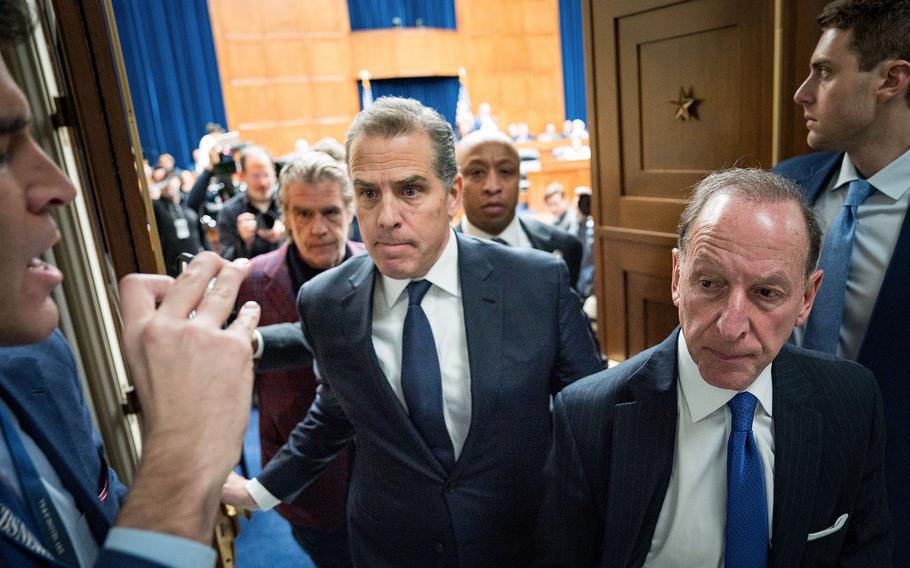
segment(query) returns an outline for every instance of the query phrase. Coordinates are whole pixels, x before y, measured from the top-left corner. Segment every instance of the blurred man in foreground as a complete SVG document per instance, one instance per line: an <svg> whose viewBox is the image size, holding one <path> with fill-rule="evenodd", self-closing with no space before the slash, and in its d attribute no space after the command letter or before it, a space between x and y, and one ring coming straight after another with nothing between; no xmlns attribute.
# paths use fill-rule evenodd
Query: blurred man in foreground
<svg viewBox="0 0 910 568"><path fill-rule="evenodd" d="M60 239L51 213L74 199L75 188L35 143L29 132L30 107L4 63L0 61L0 243L0 346L0 357L0 557L6 566L56 565L155 566L212 566L216 555L210 547L222 480L236 461L248 415L252 376L252 354L249 339L260 314L257 304L245 304L228 330L220 327L232 309L236 292L249 267L247 261L227 262L208 252L198 256L178 282L168 277L132 275L121 281L124 345L143 411L143 458L127 503L117 515L121 487L102 459L77 383L70 350L57 332L58 310L50 296L63 274L39 258ZM31 19L24 2L1 0L0 5L0 43L24 42L31 34ZM218 277L215 286L206 294L211 278Z"/></svg>

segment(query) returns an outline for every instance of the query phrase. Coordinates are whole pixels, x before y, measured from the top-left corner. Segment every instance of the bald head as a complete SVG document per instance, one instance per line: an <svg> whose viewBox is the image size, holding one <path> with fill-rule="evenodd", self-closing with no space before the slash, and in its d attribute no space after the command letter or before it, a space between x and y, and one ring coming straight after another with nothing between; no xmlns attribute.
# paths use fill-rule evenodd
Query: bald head
<svg viewBox="0 0 910 568"><path fill-rule="evenodd" d="M462 168L464 156L470 153L479 146L489 144L496 144L501 145L507 149L507 151L513 155L516 161L520 160L517 149L511 139L505 133L498 131L489 131L477 130L467 135L458 143L456 151L460 169Z"/></svg>
<svg viewBox="0 0 910 568"><path fill-rule="evenodd" d="M457 158L460 171L464 178L464 195L463 199L465 214L469 222L490 235L497 236L509 225L514 217L519 191L520 172L519 168L520 160L517 149L509 138L501 132L476 131L463 138L457 148Z"/></svg>

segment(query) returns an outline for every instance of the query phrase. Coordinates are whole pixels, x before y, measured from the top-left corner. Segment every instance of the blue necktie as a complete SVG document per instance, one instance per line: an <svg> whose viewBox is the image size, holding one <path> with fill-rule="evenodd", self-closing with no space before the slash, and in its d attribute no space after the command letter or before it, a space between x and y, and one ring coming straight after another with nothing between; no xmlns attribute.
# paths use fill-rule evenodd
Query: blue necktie
<svg viewBox="0 0 910 568"><path fill-rule="evenodd" d="M768 554L768 516L762 464L752 431L752 425L757 399L754 395L744 392L736 395L727 404L732 413L731 428L727 452L727 510L725 540L725 566L729 568L766 567Z"/></svg>
<svg viewBox="0 0 910 568"><path fill-rule="evenodd" d="M433 333L426 315L420 305L421 301L431 285L428 280L411 281L407 288L409 302L403 330L402 349L401 386L412 422L427 444L430 450L446 471L451 471L455 461L453 446L444 420L441 375Z"/></svg>
<svg viewBox="0 0 910 568"><path fill-rule="evenodd" d="M856 213L859 206L876 189L864 180L855 180L850 182L842 210L832 223L822 249L818 265L824 272L823 282L806 325L804 347L837 355L841 325L845 303L846 286L856 229Z"/></svg>
<svg viewBox="0 0 910 568"><path fill-rule="evenodd" d="M22 496L22 501L31 514L31 519L37 528L43 545L54 557L57 562L65 566L76 567L78 564L73 547L65 528L35 467L5 410L0 406L0 426L19 480Z"/></svg>

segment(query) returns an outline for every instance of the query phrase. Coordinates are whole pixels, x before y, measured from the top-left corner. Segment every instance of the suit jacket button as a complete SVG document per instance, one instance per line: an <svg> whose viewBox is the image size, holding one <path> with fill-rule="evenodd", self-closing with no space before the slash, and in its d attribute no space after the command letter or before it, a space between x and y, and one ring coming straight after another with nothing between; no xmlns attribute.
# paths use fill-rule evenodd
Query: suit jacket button
<svg viewBox="0 0 910 568"><path fill-rule="evenodd" d="M445 549L444 544L440 542L438 542L434 544L434 550L438 553L443 553Z"/></svg>
<svg viewBox="0 0 910 568"><path fill-rule="evenodd" d="M446 485L446 492L448 493L453 493L457 486L456 482L452 481L449 481Z"/></svg>

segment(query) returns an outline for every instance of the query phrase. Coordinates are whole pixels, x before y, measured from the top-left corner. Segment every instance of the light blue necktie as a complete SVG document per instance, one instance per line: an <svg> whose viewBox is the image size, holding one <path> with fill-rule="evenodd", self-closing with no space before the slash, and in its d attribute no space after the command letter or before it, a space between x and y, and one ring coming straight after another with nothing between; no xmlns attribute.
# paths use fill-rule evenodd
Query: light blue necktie
<svg viewBox="0 0 910 568"><path fill-rule="evenodd" d="M451 471L455 461L453 446L444 420L441 376L438 357L432 330L420 303L431 285L428 280L411 281L407 288L409 302L403 330L402 350L401 386L412 422L427 444L430 450L446 471Z"/></svg>
<svg viewBox="0 0 910 568"><path fill-rule="evenodd" d="M757 401L756 397L750 393L742 392L733 397L727 404L731 411L732 418L727 453L727 511L725 537L725 567L730 568L766 567L768 555L768 515L762 463L752 431L752 423Z"/></svg>
<svg viewBox="0 0 910 568"><path fill-rule="evenodd" d="M855 238L857 209L875 189L866 180L854 180L849 183L847 194L841 211L832 223L822 249L818 267L824 271L823 282L806 325L804 347L837 355L842 318L844 310L847 278L850 266L852 249Z"/></svg>

